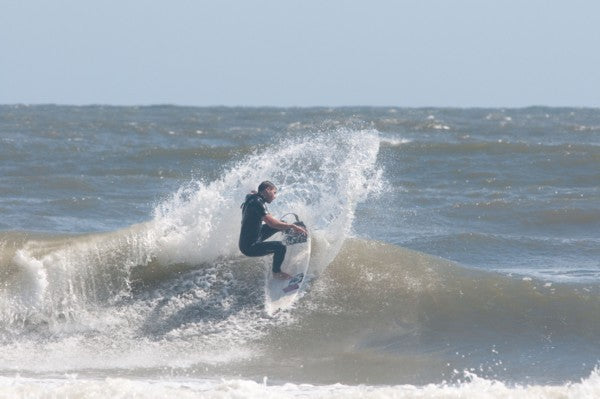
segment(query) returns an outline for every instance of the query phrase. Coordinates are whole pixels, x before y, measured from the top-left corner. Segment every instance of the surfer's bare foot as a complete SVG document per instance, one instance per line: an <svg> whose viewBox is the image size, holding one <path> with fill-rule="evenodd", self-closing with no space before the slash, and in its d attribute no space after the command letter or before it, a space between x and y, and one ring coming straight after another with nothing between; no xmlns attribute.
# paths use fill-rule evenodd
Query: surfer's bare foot
<svg viewBox="0 0 600 399"><path fill-rule="evenodd" d="M273 278L275 279L284 280L288 280L292 278L292 276L284 272L273 272Z"/></svg>

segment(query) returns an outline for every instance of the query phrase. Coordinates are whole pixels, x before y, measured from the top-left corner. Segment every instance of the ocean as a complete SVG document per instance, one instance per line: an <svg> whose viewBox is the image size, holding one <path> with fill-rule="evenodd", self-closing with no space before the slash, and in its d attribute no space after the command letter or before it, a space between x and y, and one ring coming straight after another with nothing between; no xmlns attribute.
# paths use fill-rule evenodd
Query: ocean
<svg viewBox="0 0 600 399"><path fill-rule="evenodd" d="M595 398L600 396L600 109L571 108L469 109L369 107L321 108L246 108L238 107L1 105L0 116L0 398ZM237 247L243 197L267 178L279 186L278 198L268 207L274 216L295 211L312 231L309 284L292 309L271 316L265 312L265 283L270 258L244 258Z"/></svg>

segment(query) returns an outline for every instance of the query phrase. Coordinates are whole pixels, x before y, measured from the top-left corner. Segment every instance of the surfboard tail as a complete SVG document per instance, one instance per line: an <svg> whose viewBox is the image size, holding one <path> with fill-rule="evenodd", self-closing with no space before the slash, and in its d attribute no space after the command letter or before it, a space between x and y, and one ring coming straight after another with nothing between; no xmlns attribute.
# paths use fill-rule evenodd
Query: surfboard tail
<svg viewBox="0 0 600 399"><path fill-rule="evenodd" d="M292 284L285 287L283 290L284 293L288 293L292 291L297 290L299 288L299 284Z"/></svg>

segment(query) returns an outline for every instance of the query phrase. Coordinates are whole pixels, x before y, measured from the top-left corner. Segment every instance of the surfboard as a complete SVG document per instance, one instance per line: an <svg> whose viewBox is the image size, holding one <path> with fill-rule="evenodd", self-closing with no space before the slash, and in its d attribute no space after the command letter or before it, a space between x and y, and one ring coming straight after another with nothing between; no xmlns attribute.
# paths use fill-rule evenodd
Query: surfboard
<svg viewBox="0 0 600 399"><path fill-rule="evenodd" d="M286 254L281 267L282 271L293 276L291 280L286 280L274 279L270 270L267 274L267 281L265 287L265 309L268 314L272 315L281 310L289 309L303 289L307 280L307 274L310 258L311 244L310 233L308 236L296 233L291 230L277 234L282 235L281 239L286 246ZM296 215L292 213L296 218L297 223L301 223Z"/></svg>

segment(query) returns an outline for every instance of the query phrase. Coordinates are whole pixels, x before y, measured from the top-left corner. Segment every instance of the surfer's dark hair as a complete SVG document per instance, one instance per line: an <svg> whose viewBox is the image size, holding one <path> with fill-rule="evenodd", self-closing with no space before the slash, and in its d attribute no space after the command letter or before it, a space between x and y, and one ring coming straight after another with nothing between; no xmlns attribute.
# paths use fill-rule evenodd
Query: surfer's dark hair
<svg viewBox="0 0 600 399"><path fill-rule="evenodd" d="M270 188L276 188L276 186L271 182L267 180L260 183L260 184L257 191L260 192Z"/></svg>

